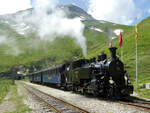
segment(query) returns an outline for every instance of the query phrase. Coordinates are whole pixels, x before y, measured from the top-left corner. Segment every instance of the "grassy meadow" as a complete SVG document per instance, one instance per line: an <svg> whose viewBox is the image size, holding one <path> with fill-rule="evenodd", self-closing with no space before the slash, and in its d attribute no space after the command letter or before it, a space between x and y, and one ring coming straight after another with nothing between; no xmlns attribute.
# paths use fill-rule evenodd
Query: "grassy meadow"
<svg viewBox="0 0 150 113"><path fill-rule="evenodd" d="M10 90L11 82L11 80L10 79L0 78L0 104L4 98Z"/></svg>

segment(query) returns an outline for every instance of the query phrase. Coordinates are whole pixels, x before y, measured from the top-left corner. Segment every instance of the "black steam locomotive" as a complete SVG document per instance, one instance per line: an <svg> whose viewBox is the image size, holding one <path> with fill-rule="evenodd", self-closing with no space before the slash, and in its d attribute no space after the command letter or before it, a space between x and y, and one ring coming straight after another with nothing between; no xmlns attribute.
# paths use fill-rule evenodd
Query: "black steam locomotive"
<svg viewBox="0 0 150 113"><path fill-rule="evenodd" d="M114 97L118 97L127 96L133 93L133 86L130 81L124 69L124 64L120 61L118 57L116 57L116 49L118 48L113 47L108 49L110 49L111 58L107 60L107 56L105 53L101 53L98 57L97 61L96 62L96 58L91 58L90 60L86 59L81 59L76 61L60 64L38 72L32 73L29 74L29 79L31 82L45 84L52 84L57 86L66 90L71 90L77 92L86 93L90 93L94 95L97 95L110 98Z"/></svg>

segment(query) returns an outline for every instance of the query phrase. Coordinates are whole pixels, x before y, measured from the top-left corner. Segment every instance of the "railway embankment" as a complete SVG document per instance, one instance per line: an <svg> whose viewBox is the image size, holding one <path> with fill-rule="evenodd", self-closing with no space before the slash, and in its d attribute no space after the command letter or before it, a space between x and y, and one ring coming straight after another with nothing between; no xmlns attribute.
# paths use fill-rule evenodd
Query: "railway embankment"
<svg viewBox="0 0 150 113"><path fill-rule="evenodd" d="M27 91L24 87L22 83L24 83L45 93L53 96L57 98L65 101L79 107L88 111L91 113L125 113L123 112L128 113L150 113L150 111L148 111L144 109L133 106L122 104L120 104L120 103L101 99L97 97L91 96L87 96L79 94L74 93L70 91L64 91L59 89L51 88L51 87L34 84L27 82L21 82L15 81L15 85L11 85L9 91L5 97L0 105L0 113L10 112L15 113L27 113L25 112L32 113L54 113L54 111L48 111L47 106L45 105L41 102L33 95Z"/></svg>
<svg viewBox="0 0 150 113"><path fill-rule="evenodd" d="M107 101L96 97L91 96L87 96L74 93L69 91L65 91L49 87L40 85L34 84L28 82L24 82L24 83L33 87L43 92L51 95L55 97L68 102L81 108L85 109L91 113L104 113L108 112L109 113L109 112L114 113L149 113L149 111L143 110L145 109L135 107L133 106L122 104L115 102L111 101Z"/></svg>

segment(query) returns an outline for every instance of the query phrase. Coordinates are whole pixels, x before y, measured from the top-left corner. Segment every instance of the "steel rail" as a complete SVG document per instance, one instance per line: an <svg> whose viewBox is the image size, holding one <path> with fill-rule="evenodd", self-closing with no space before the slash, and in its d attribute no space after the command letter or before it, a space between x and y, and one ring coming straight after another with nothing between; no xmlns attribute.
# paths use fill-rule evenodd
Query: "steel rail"
<svg viewBox="0 0 150 113"><path fill-rule="evenodd" d="M60 102L64 104L65 105L67 105L67 109L69 107L71 109L75 111L77 112L75 113L91 113L87 111L74 105L63 100L59 99L55 97L45 93L37 89L25 84L25 86L27 86L29 87L25 87L30 93L36 96L39 100L43 102L48 106L52 108L58 113L62 113L63 112L59 110L59 109L52 105L48 102L36 94L32 91L31 92L31 89L30 89L28 88L32 88L32 89L33 90L38 92L52 99L54 99L54 100L59 102L60 104Z"/></svg>
<svg viewBox="0 0 150 113"><path fill-rule="evenodd" d="M39 101L43 102L49 107L54 109L57 113L62 113L50 104L48 103L43 99L38 96L27 88L25 87L28 92L29 92L36 97Z"/></svg>
<svg viewBox="0 0 150 113"><path fill-rule="evenodd" d="M146 110L149 110L150 112L150 104L149 103L139 102L130 102L118 101L120 104L128 105L133 106L138 108L142 108ZM148 105L148 106L147 107L147 105Z"/></svg>

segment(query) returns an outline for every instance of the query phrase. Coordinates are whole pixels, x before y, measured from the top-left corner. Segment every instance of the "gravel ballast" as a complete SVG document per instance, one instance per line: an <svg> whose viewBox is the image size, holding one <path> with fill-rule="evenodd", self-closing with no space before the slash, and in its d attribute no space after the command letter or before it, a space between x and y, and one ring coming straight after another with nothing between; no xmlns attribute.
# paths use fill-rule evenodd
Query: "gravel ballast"
<svg viewBox="0 0 150 113"><path fill-rule="evenodd" d="M95 97L87 97L83 95L72 93L74 92L69 91L65 91L49 87L40 85L34 84L27 82L23 82L26 83L28 85L30 85L35 88L36 88L41 91L46 93L63 100L73 104L77 106L87 110L88 111L92 113L150 113L150 112L146 111L143 110L135 107L130 106L117 103L108 101L101 100Z"/></svg>

